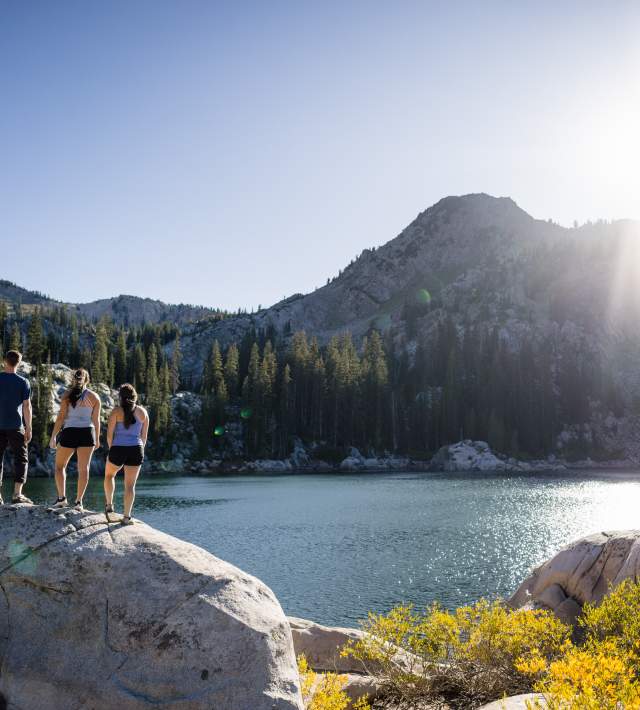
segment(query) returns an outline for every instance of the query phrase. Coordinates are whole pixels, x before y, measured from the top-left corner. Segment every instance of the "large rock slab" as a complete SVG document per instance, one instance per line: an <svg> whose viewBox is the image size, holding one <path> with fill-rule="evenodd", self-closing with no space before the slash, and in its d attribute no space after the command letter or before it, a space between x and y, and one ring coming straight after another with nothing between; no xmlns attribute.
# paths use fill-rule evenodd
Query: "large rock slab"
<svg viewBox="0 0 640 710"><path fill-rule="evenodd" d="M9 708L37 710L56 708L137 710L165 705L173 710L302 710L291 631L276 597L262 582L203 550L139 523L133 526L107 525L103 516L92 513L70 513L55 515L38 506L0 507L0 693Z"/></svg>
<svg viewBox="0 0 640 710"><path fill-rule="evenodd" d="M315 671L321 673L332 672L346 675L346 683L343 689L352 702L362 697L372 700L380 694L382 687L380 680L369 672L376 668L367 669L362 662L350 656L342 657L339 652L350 641L356 641L364 637L364 632L358 629L341 627L327 627L308 620L295 617L288 617L296 655L304 655L310 667Z"/></svg>
<svg viewBox="0 0 640 710"><path fill-rule="evenodd" d="M348 642L360 640L365 634L360 630L351 628L329 627L304 619L293 617L287 617L290 626L296 655L304 654L310 667L315 671L345 673L366 673L367 670L360 661L350 656L342 657L339 652Z"/></svg>
<svg viewBox="0 0 640 710"><path fill-rule="evenodd" d="M627 578L640 579L640 531L622 531L618 532L603 532L588 536L570 544L561 550L552 558L535 569L523 582L510 600L510 604L515 607L528 606L551 609L565 621L573 622L586 602L598 603L611 586L615 586Z"/></svg>
<svg viewBox="0 0 640 710"><path fill-rule="evenodd" d="M358 659L350 656L342 657L339 652L350 641L359 641L365 634L358 629L351 629L334 626L327 626L293 616L287 617L293 638L293 644L297 656L303 654L313 671L324 671L334 673L366 673L366 669Z"/></svg>

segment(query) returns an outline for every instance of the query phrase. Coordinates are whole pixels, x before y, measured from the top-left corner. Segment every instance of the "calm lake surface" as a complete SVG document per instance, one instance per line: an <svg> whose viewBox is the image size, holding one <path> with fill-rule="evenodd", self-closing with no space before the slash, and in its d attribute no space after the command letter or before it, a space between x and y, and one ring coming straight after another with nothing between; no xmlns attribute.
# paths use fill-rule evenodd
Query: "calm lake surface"
<svg viewBox="0 0 640 710"><path fill-rule="evenodd" d="M353 625L370 610L385 611L404 600L423 605L437 599L450 608L483 596L510 595L532 566L540 563L569 541L595 531L640 527L640 474L511 475L412 473L326 475L277 475L209 477L141 477L134 515L163 531L195 543L265 581L275 592L286 613L328 624ZM39 504L56 498L52 479L30 479L25 492ZM99 511L103 508L102 480L93 476L84 505ZM122 477L118 478L117 510L121 511ZM10 493L7 480L4 493Z"/></svg>

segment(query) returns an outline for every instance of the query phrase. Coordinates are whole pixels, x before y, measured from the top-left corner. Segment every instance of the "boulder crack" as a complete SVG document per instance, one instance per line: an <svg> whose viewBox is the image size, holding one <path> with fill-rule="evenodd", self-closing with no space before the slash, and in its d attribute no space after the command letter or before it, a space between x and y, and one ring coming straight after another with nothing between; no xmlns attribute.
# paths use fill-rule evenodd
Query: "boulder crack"
<svg viewBox="0 0 640 710"><path fill-rule="evenodd" d="M97 523L94 523L81 528L72 525L73 529L63 534L57 536L46 541L35 547L29 547L26 552L16 557L11 563L0 570L0 575L2 575L6 572L22 562L35 553L43 549L49 545L63 539L71 534L97 526L106 526L106 523L101 522Z"/></svg>

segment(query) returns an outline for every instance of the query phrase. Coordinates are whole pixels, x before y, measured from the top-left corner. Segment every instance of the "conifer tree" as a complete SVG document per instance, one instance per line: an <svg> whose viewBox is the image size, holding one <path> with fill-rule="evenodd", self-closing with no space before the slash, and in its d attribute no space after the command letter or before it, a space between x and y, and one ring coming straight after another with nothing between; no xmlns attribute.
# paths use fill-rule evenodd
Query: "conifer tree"
<svg viewBox="0 0 640 710"><path fill-rule="evenodd" d="M22 338L21 331L17 321L14 321L12 326L11 331L8 350L15 350L21 352L23 351Z"/></svg>
<svg viewBox="0 0 640 710"><path fill-rule="evenodd" d="M128 381L128 357L126 339L124 330L120 329L118 335L115 354L114 373L114 383L117 387Z"/></svg>
<svg viewBox="0 0 640 710"><path fill-rule="evenodd" d="M179 390L180 386L180 370L182 358L180 342L179 332L176 332L171 359L170 375L171 381L171 391L174 395Z"/></svg>
<svg viewBox="0 0 640 710"><path fill-rule="evenodd" d="M41 313L39 308L36 308L31 317L27 334L26 359L36 367L42 362L46 346L45 343Z"/></svg>
<svg viewBox="0 0 640 710"><path fill-rule="evenodd" d="M71 332L69 346L69 364L72 368L76 368L80 366L81 356L81 351L77 319L74 313L71 317Z"/></svg>
<svg viewBox="0 0 640 710"><path fill-rule="evenodd" d="M139 342L135 347L133 355L131 378L132 384L138 391L142 392L146 391L146 373L147 367L145 354L142 346Z"/></svg>
<svg viewBox="0 0 640 710"><path fill-rule="evenodd" d="M32 399L33 413L33 445L41 452L46 449L49 439L49 428L52 416L52 391L53 387L50 362L45 365L41 363L37 366L34 391Z"/></svg>
<svg viewBox="0 0 640 710"><path fill-rule="evenodd" d="M151 411L153 412L154 418L157 416L157 408L160 402L160 386L157 369L157 353L155 345L152 343L147 354L147 364L145 374L145 391L146 395L145 400Z"/></svg>
<svg viewBox="0 0 640 710"><path fill-rule="evenodd" d="M8 343L8 311L6 303L4 301L0 301L0 350L3 354L7 348L5 347Z"/></svg>
<svg viewBox="0 0 640 710"><path fill-rule="evenodd" d="M93 354L91 362L91 378L93 382L101 382L108 383L110 374L109 369L108 337L106 322L103 320L97 325Z"/></svg>
<svg viewBox="0 0 640 710"><path fill-rule="evenodd" d="M227 350L225 359L224 370L224 376L228 391L229 397L234 397L238 394L239 372L239 353L237 345L233 342Z"/></svg>

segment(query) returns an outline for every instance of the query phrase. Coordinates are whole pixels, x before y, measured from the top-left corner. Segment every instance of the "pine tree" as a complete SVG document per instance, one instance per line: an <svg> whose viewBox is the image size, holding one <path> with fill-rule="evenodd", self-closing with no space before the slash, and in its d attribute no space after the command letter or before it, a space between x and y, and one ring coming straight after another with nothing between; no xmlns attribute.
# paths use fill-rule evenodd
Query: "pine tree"
<svg viewBox="0 0 640 710"><path fill-rule="evenodd" d="M45 365L41 363L37 366L32 406L33 406L33 445L41 452L45 450L48 444L49 438L49 428L51 423L52 413L52 392L53 386L50 362Z"/></svg>
<svg viewBox="0 0 640 710"><path fill-rule="evenodd" d="M108 334L106 324L103 319L97 326L93 354L91 361L91 379L95 382L102 382L107 383L109 380L109 364L108 341Z"/></svg>
<svg viewBox="0 0 640 710"><path fill-rule="evenodd" d="M6 303L4 301L0 301L0 355L3 355L6 349L6 345L8 344L8 334L7 330L8 324L8 311Z"/></svg>
<svg viewBox="0 0 640 710"><path fill-rule="evenodd" d="M279 435L278 456L282 457L286 456L289 451L289 439L292 422L291 420L293 403L291 399L291 369L288 363L284 367L280 383L279 404Z"/></svg>
<svg viewBox="0 0 640 710"><path fill-rule="evenodd" d="M164 436L168 434L170 428L171 410L170 400L171 394L171 383L170 370L165 359L161 368L159 375L159 386L158 401L156 409L156 420L155 429L156 435Z"/></svg>
<svg viewBox="0 0 640 710"><path fill-rule="evenodd" d="M79 334L77 320L77 318L74 313L71 317L71 331L69 347L69 363L72 368L76 368L80 366L81 354Z"/></svg>
<svg viewBox="0 0 640 710"><path fill-rule="evenodd" d="M383 438L383 432L386 428L384 419L387 411L386 403L388 384L388 368L380 334L374 330L369 336L364 339L362 365L362 383L367 425L366 437L368 441L372 441L376 449L381 449L384 443Z"/></svg>
<svg viewBox="0 0 640 710"><path fill-rule="evenodd" d="M146 391L146 357L142 346L139 342L135 347L133 355L131 378L132 383L134 387L141 392Z"/></svg>
<svg viewBox="0 0 640 710"><path fill-rule="evenodd" d="M214 339L208 359L205 362L203 369L202 382L201 388L203 393L208 394L215 394L220 382L224 377L222 355L218 341Z"/></svg>
<svg viewBox="0 0 640 710"><path fill-rule="evenodd" d="M171 391L174 395L179 390L180 384L180 370L182 358L179 333L176 331L171 360L170 374L171 380Z"/></svg>
<svg viewBox="0 0 640 710"><path fill-rule="evenodd" d="M39 308L36 308L31 317L27 334L27 345L25 355L27 360L36 366L42 362L45 350L45 343L41 312Z"/></svg>
<svg viewBox="0 0 640 710"><path fill-rule="evenodd" d="M146 395L145 400L148 406L153 412L154 420L157 414L157 410L160 400L160 386L157 369L157 353L155 345L152 343L147 354L147 364L145 374L145 391Z"/></svg>
<svg viewBox="0 0 640 710"><path fill-rule="evenodd" d="M126 382L128 378L128 357L126 339L124 330L121 329L118 334L115 354L114 377L114 381L117 386L119 386Z"/></svg>
<svg viewBox="0 0 640 710"><path fill-rule="evenodd" d="M11 331L8 350L14 350L19 352L23 352L22 338L21 331L17 321L14 321Z"/></svg>
<svg viewBox="0 0 640 710"><path fill-rule="evenodd" d="M227 350L225 359L224 370L224 374L229 396L234 397L238 395L239 372L239 353L238 348L235 343L232 343Z"/></svg>

